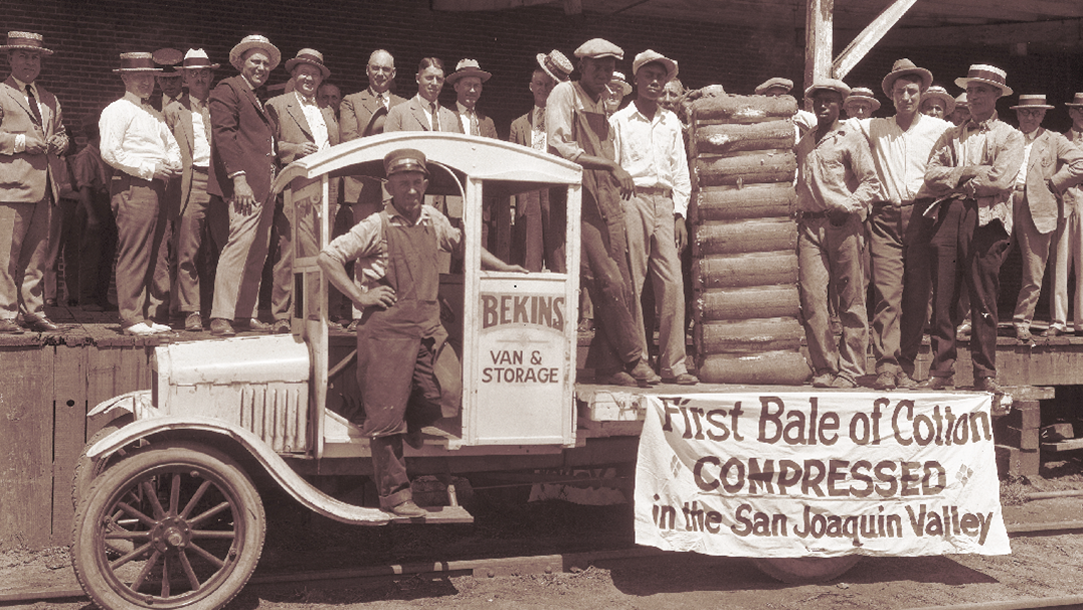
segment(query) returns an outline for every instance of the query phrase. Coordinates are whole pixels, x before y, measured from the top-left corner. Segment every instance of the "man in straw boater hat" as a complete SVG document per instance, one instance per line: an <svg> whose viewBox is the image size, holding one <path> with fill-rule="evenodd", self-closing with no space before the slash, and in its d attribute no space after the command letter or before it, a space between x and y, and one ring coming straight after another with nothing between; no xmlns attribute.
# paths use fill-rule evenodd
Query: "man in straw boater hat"
<svg viewBox="0 0 1083 610"><path fill-rule="evenodd" d="M814 387L854 388L865 371L867 323L862 245L865 219L869 206L880 190L867 141L851 123L838 120L843 103L852 91L843 81L827 78L817 81L804 92L812 100L818 121L817 127L806 134L795 147L798 169L797 186L799 286ZM829 285L833 286L838 299L837 311L842 327L842 336L837 340L832 331L828 311Z"/></svg>
<svg viewBox="0 0 1083 610"><path fill-rule="evenodd" d="M282 166L339 143L339 128L331 108L319 108L316 98L319 86L331 74L318 50L303 47L293 59L286 61L285 66L296 85L296 89L273 98L267 102L267 109L277 127L275 134L278 147L278 158ZM295 221L293 209L286 210L281 203L276 203L273 235L277 245L277 254L273 269L273 285L271 295L271 307L274 320L273 333L290 333L290 324L294 278L292 270L293 252L291 231ZM337 186L332 180L330 197L333 202L337 200ZM301 244L307 248L313 244Z"/></svg>
<svg viewBox="0 0 1083 610"><path fill-rule="evenodd" d="M564 189L545 189L516 195L516 237L513 241L514 259L530 271L541 271L544 264L550 271L561 273L566 271L564 261L564 247L566 216L566 203L562 198ZM557 49L546 53L538 53L535 57L536 62L529 85L534 103L532 110L512 122L510 130L510 141L543 152L548 150L546 135L545 112L550 93L557 84L568 80L574 68L569 59Z"/></svg>
<svg viewBox="0 0 1083 610"><path fill-rule="evenodd" d="M1083 153L1064 136L1040 127L1047 110L1054 108L1046 102L1046 95L1020 95L1017 105L1011 107L1018 119L1018 128L1025 138L1024 160L1016 178L1013 196L1015 239L1023 258L1022 282L1013 317L1013 325L1019 341L1030 342L1032 337L1029 329L1040 293L1052 242L1060 215L1061 199L1066 190L1083 182ZM1066 333L1066 311L1057 312L1056 299L1051 299L1051 323L1042 337L1055 337Z"/></svg>
<svg viewBox="0 0 1083 610"><path fill-rule="evenodd" d="M645 333L641 294L646 281L651 281L659 315L658 371L664 384L695 385L699 381L686 368L684 291L680 253L689 244L686 219L691 187L681 123L674 113L659 106L665 83L678 75L677 62L649 49L638 54L633 61L633 76L636 87L636 96L633 102L610 117L610 123L615 132L617 162L633 177L636 192L625 205L628 253L633 291L632 309L638 332ZM654 336L642 336L643 344L649 348Z"/></svg>
<svg viewBox="0 0 1083 610"><path fill-rule="evenodd" d="M213 138L209 99L214 72L221 64L212 63L204 49L189 49L177 69L181 75L188 91L166 107L163 114L179 145L183 166L179 188L168 191L177 200L172 204L179 216L174 240L177 259L177 275L173 292L178 311L183 318L185 331L196 332L203 330L202 312L209 310L210 303L202 304L201 293L212 295L214 268L203 268L201 253L209 254L210 265L214 265L229 236L229 216L224 202L219 198L212 198L208 190L211 151Z"/></svg>
<svg viewBox="0 0 1083 610"><path fill-rule="evenodd" d="M1066 322L1068 303L1068 278L1070 270L1075 269L1075 292L1072 300L1074 315L1073 329L1076 336L1083 336L1083 184L1068 188L1064 193L1062 200L1062 209L1054 239L1054 319ZM1065 104L1074 125L1063 135L1077 147L1083 150L1083 92L1076 92L1072 101Z"/></svg>
<svg viewBox="0 0 1083 610"><path fill-rule="evenodd" d="M0 333L22 333L17 319L21 317L22 325L35 332L55 331L59 328L46 317L44 310L44 277L48 254L48 235L53 208L59 200L60 193L56 171L63 160L58 156L68 147L68 137L62 120L61 109L55 96L36 83L44 57L54 53L44 46L42 35L12 30L0 50L6 52L11 74L0 85L0 224Z"/></svg>
<svg viewBox="0 0 1083 610"><path fill-rule="evenodd" d="M932 80L932 73L905 58L897 60L882 81L882 90L892 101L896 112L892 117L865 119L857 124L870 146L879 184L879 190L871 207L867 224L871 283L873 287L871 334L872 351L876 364L874 387L881 390L913 386L913 359L920 344L928 298L928 264L921 257L925 251L911 249L907 231L918 201L929 198L924 179L928 159L938 139L951 127L951 123L920 114L919 108ZM913 307L920 308L922 319L914 329L906 326L906 311L911 298Z"/></svg>
<svg viewBox="0 0 1083 610"><path fill-rule="evenodd" d="M844 102L843 107L847 117L850 119L862 119L869 118L881 107L881 103L876 98L872 90L865 87L853 87L850 94Z"/></svg>
<svg viewBox="0 0 1083 610"><path fill-rule="evenodd" d="M1013 222L1012 193L1024 155L1024 135L999 119L995 108L998 97L1012 94L1012 89L1006 85L1006 72L992 65L975 64L970 66L967 76L956 79L956 85L966 89L971 115L969 121L946 132L937 143L925 174L925 183L937 199L924 210L913 247L928 248L933 279L932 360L929 379L922 386L935 390L952 387L956 354L956 328L963 314L958 306L962 290L967 289L971 302L972 338L970 344L976 390L1001 393L996 380L996 338L998 319L999 270L1008 251Z"/></svg>
<svg viewBox="0 0 1083 610"><path fill-rule="evenodd" d="M208 192L228 204L229 238L219 257L211 316L211 333L218 336L233 336L236 328L269 333L271 326L256 319L262 270L267 256L275 206L271 188L275 173L276 149L274 122L254 91L265 85L270 73L280 63L281 53L264 35L248 35L230 51L230 63L240 74L220 81L210 94L212 133L211 171Z"/></svg>
<svg viewBox="0 0 1083 610"><path fill-rule="evenodd" d="M182 164L179 146L160 113L151 106L150 98L154 90L155 76L161 70L147 52L120 53L120 67L113 70L121 75L126 90L125 95L104 109L100 121L102 159L116 170L110 188L112 206L118 227L116 281L121 327L126 334L147 335L173 330L168 326L154 321L168 321L170 277L164 241L168 231L168 211L165 199L167 183L181 174Z"/></svg>
<svg viewBox="0 0 1083 610"><path fill-rule="evenodd" d="M547 143L551 151L584 167L581 222L582 276L594 306L594 318L598 327L588 354L588 365L595 369L597 381L619 385L648 385L660 382L660 378L642 357L646 348L634 323L631 279L626 252L626 233L622 199L629 199L635 192L634 179L616 162L614 134L609 124L604 104L606 89L612 79L617 60L623 59L623 51L611 42L596 37L584 43L574 51L579 61L580 80L559 83L549 96L546 110Z"/></svg>
<svg viewBox="0 0 1083 610"><path fill-rule="evenodd" d="M954 109L946 119L958 126L970 119L969 106L966 96L966 92L965 91L955 98L955 104Z"/></svg>
<svg viewBox="0 0 1083 610"><path fill-rule="evenodd" d="M956 103L955 99L942 87L938 85L932 85L925 92L922 97L920 111L923 114L944 120L948 120L951 115L954 111Z"/></svg>
<svg viewBox="0 0 1083 610"><path fill-rule="evenodd" d="M386 202L384 210L357 223L344 235L336 238L319 254L318 263L333 283L364 313L357 329L357 378L364 415L357 423L370 442L374 477L382 509L402 517L424 517L427 511L414 504L402 449L404 441L416 448L423 446L423 428L456 413L461 399L461 371L440 318L438 265L433 264L439 252L462 253L464 236L437 208L423 203L429 175L425 154L415 149L396 149L382 159L392 201ZM504 263L483 248L480 256L485 269L525 273L522 267ZM352 261L357 282L348 275L344 265Z"/></svg>

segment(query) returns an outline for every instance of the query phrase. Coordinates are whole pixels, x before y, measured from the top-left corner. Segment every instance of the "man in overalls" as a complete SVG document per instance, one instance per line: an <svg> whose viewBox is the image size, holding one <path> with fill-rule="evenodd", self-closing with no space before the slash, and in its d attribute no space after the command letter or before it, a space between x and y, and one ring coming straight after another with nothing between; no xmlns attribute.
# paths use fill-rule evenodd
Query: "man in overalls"
<svg viewBox="0 0 1083 610"><path fill-rule="evenodd" d="M363 312L357 335L357 362L358 380L364 412L363 433L369 439L374 472L381 508L401 517L422 517L428 512L414 504L403 453L403 441L420 448L420 429L442 418L442 394L452 394L437 376L436 364L454 356L449 348L442 354L448 335L440 321L438 252L462 253L463 234L437 209L423 204L429 176L424 153L411 149L398 149L385 156L384 165L391 202L381 213L368 216L345 234L335 239L319 254L318 262L330 281ZM502 271L526 272L521 266L506 264L482 248L481 258L484 268ZM357 283L346 273L345 264L353 260ZM457 404L459 396L448 396Z"/></svg>
<svg viewBox="0 0 1083 610"><path fill-rule="evenodd" d="M595 369L598 382L631 386L656 384L662 380L641 356L648 352L643 342L644 333L636 328L632 312L633 294L627 254L626 232L622 199L628 199L636 192L633 178L616 162L614 138L604 106L603 94L612 79L616 61L623 58L623 51L611 42L595 37L582 45L574 52L579 61L580 80L559 83L551 93L546 106L547 141L550 151L583 166L581 233L581 278L592 299L597 329L588 354L588 365Z"/></svg>

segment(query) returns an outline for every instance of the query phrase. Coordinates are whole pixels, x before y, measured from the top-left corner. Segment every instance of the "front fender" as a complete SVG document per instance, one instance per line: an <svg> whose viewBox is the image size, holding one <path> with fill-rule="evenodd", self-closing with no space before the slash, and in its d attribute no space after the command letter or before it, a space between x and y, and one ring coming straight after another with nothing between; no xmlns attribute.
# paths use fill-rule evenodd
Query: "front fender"
<svg viewBox="0 0 1083 610"><path fill-rule="evenodd" d="M124 413L132 414L135 419L139 420L155 416L151 413L158 411L153 402L150 390L137 390L113 397L99 403L87 413L88 420L107 415L106 421L110 421Z"/></svg>
<svg viewBox="0 0 1083 610"><path fill-rule="evenodd" d="M392 515L375 508L360 507L342 502L318 490L301 477L277 454L252 432L212 418L201 418L166 416L133 422L102 439L89 448L87 455L94 461L111 455L121 448L134 442L162 432L189 430L216 434L231 439L248 452L282 488L304 506L326 517L348 524L381 525L391 522Z"/></svg>

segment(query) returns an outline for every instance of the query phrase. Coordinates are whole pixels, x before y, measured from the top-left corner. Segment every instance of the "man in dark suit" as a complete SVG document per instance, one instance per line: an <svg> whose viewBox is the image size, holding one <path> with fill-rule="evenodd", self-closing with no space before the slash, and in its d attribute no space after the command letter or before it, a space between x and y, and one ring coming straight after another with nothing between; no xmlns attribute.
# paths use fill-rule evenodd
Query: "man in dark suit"
<svg viewBox="0 0 1083 610"><path fill-rule="evenodd" d="M225 204L220 198L212 198L207 191L211 152L212 128L208 101L214 72L220 65L211 61L203 49L189 49L178 68L189 91L165 108L164 117L180 148L183 166L180 183L166 193L179 219L174 236L174 250L177 254L177 275L174 286L178 313L184 318L184 329L194 333L202 330L202 288L213 288L214 269L200 266L201 253L208 253L213 266L229 235L229 215ZM204 243L205 235L211 239Z"/></svg>
<svg viewBox="0 0 1083 610"><path fill-rule="evenodd" d="M271 189L275 171L275 124L254 91L265 84L270 73L280 62L281 52L262 35L249 35L230 51L230 62L241 74L222 80L209 95L212 130L211 170L208 191L228 204L230 232L228 240L219 257L211 317L211 333L220 336L235 335L234 324L249 330L268 332L271 327L257 319L258 296L262 270L267 254L274 211Z"/></svg>
<svg viewBox="0 0 1083 610"><path fill-rule="evenodd" d="M491 78L491 73L481 70L477 61L473 59L461 59L456 66L456 71L447 77L446 82L452 85L457 94L456 111L464 133L472 135L494 138L498 138L494 120L477 110L477 103L480 99L483 89L483 84Z"/></svg>
<svg viewBox="0 0 1083 610"><path fill-rule="evenodd" d="M369 85L367 89L344 97L340 107L340 137L343 142L370 135L382 133L387 114L392 108L407 101L389 91L395 77L394 57L388 52L379 48L370 55L366 69ZM353 215L350 227L369 215L382 209L382 185L379 179L346 177L344 181L344 204L352 207Z"/></svg>
<svg viewBox="0 0 1083 610"><path fill-rule="evenodd" d="M35 82L40 72L42 58L54 52L44 47L42 36L34 33L11 31L0 51L5 51L11 68L10 76L0 84L0 228L0 310L0 333L21 333L16 320L21 314L24 327L37 332L54 331L58 329L44 314L43 282L48 252L47 238L52 210L59 198L56 170L63 161L58 155L68 147L68 140L57 98Z"/></svg>
<svg viewBox="0 0 1083 610"><path fill-rule="evenodd" d="M458 115L453 111L440 105L439 96L445 82L445 72L442 60L435 57L427 57L420 61L418 71L415 78L418 85L418 94L404 103L390 109L384 127L385 132L402 131L436 131L458 133L464 133Z"/></svg>
<svg viewBox="0 0 1083 610"><path fill-rule="evenodd" d="M551 272L565 273L564 248L566 204L562 199L556 202L555 210L551 203L550 197L563 197L563 189L544 189L518 195L516 205L515 239L513 239L513 260L533 272L542 271L543 260ZM510 141L543 152L547 151L545 116L545 108L550 92L557 83L567 81L574 69L569 59L556 49L547 54L537 54L536 59L538 66L534 69L529 88L534 98L534 107L532 111L518 118L511 123Z"/></svg>
<svg viewBox="0 0 1083 610"><path fill-rule="evenodd" d="M332 110L318 107L316 95L320 85L331 73L325 65L322 54L315 50L306 48L299 51L296 57L287 61L285 66L296 85L296 90L268 100L267 108L277 127L278 157L283 166L308 155L338 144L339 129ZM290 331L292 292L294 282L292 270L293 252L291 241L295 218L293 209L284 209L280 201L276 206L274 229L277 241L278 253L274 266L272 295L273 333L286 333ZM307 254L308 248L313 248L311 255L315 255L316 243L301 244Z"/></svg>

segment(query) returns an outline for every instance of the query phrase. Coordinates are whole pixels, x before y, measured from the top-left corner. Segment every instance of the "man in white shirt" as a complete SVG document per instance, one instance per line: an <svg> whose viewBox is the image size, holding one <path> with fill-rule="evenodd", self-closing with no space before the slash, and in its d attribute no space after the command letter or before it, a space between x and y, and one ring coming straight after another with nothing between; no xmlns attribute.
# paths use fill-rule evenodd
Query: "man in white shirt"
<svg viewBox="0 0 1083 610"><path fill-rule="evenodd" d="M318 107L316 95L320 85L331 73L325 65L322 54L316 50L307 48L299 50L296 57L285 62L285 67L296 84L296 89L271 99L265 104L276 126L275 138L278 143L278 158L282 166L338 143L339 129L331 109ZM294 281L292 270L293 253L291 242L295 211L285 209L280 199L276 205L272 240L277 243L277 254L274 264L271 306L274 322L273 333L286 333L290 331L292 292Z"/></svg>
<svg viewBox="0 0 1083 610"><path fill-rule="evenodd" d="M154 322L153 318L168 319L169 276L163 241L167 226L166 207L162 202L167 181L180 175L182 164L179 146L160 113L153 109L149 99L154 89L155 73L161 71L155 64L150 53L135 52L120 54L121 67L113 71L120 73L126 88L126 95L105 108L100 119L102 159L117 171L113 178L110 191L118 229L118 254L116 280L121 327L126 334L147 335L173 330L168 326Z"/></svg>
<svg viewBox="0 0 1083 610"><path fill-rule="evenodd" d="M691 191L690 179L680 121L675 114L659 106L665 83L676 76L678 69L676 62L652 50L646 50L635 57L633 67L636 95L635 101L610 117L616 140L616 160L635 182L635 195L624 204L630 269L634 295L632 309L638 332L645 333L641 296L644 284L649 274L659 312L659 348L658 371L664 383L695 385L699 380L686 370L684 290L679 253L687 246L688 236L685 218ZM653 336L643 336L643 344L648 347Z"/></svg>
<svg viewBox="0 0 1083 610"><path fill-rule="evenodd" d="M919 113L922 96L932 82L932 73L907 59L899 59L882 82L882 90L893 101L896 111L894 117L865 119L858 122L859 131L868 139L880 187L867 221L873 292L873 313L871 323L871 340L877 376L873 386L877 389L910 388L916 385L912 379L914 362L921 340L929 296L929 264L923 249L910 247L908 228L912 214L922 212L915 209L915 201L924 200L928 203L928 193L924 183L925 171L934 146L941 135L953 126L948 122Z"/></svg>
<svg viewBox="0 0 1083 610"><path fill-rule="evenodd" d="M169 190L169 194L177 199L171 204L179 218L174 238L177 257L177 276L173 287L177 309L184 319L184 329L193 333L203 330L201 311L209 310L210 297L204 307L201 302L201 286L213 289L213 272L220 251L228 239L229 229L228 211L223 201L211 198L207 191L212 135L212 129L208 102L214 72L221 64L212 63L203 49L189 49L178 68L188 89L188 93L166 107L163 114L180 148L183 167L179 188ZM205 269L199 265L204 247L209 254L210 265ZM205 243L204 235L210 238Z"/></svg>

